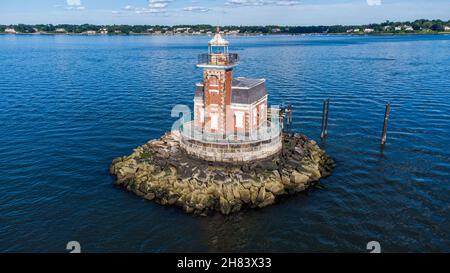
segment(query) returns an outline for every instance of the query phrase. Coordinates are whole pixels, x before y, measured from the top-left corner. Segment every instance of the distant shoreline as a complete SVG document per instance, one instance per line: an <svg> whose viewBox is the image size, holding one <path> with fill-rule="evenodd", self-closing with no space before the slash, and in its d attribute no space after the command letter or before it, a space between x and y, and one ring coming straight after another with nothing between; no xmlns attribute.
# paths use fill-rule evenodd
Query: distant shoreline
<svg viewBox="0 0 450 273"><path fill-rule="evenodd" d="M357 25L312 25L308 26L278 25L255 25L251 26L239 25L220 26L219 31L223 34L229 36L251 36L274 35L360 35L419 35L450 34L450 20L446 21L440 20L419 19L414 21L395 22L387 21L380 23L376 23ZM115 25L73 24L18 24L0 25L0 33L9 34L64 35L127 35L180 36L197 36L214 35L218 30L218 26L206 24L182 25L130 25L124 24Z"/></svg>
<svg viewBox="0 0 450 273"><path fill-rule="evenodd" d="M277 34L273 33L265 34L243 34L225 35L230 37L248 37L271 36L422 36L445 35L450 35L450 32L439 32L417 33L391 33L385 32L387 33L300 33L296 34L282 33ZM213 36L206 34L164 34L145 33L115 34L103 34L99 33L95 34L77 33L10 33L0 32L0 35L14 35L47 36L152 36L171 37L175 36L180 37L185 36L196 37Z"/></svg>

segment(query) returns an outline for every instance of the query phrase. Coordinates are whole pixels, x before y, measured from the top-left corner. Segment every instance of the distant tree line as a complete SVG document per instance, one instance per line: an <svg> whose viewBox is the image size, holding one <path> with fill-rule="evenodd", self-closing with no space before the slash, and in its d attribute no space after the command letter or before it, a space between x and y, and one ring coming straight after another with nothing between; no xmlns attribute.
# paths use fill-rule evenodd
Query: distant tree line
<svg viewBox="0 0 450 273"><path fill-rule="evenodd" d="M391 32L405 32L405 25L407 30L417 32L441 32L447 30L450 25L450 21L420 19L412 22L392 22L388 21L378 24L356 25L345 26L341 25L325 26L278 26L274 25L260 26L222 26L221 29L225 31L243 34L297 34L330 33L361 32L368 29L372 32L376 33ZM171 33L202 33L215 32L217 26L207 25L177 25L173 26L155 25L100 25L84 24L80 25L62 24L55 25L51 24L38 24L34 25L22 24L16 25L0 25L0 32L4 32L8 29L12 29L19 33L66 33L79 34L89 32L116 34L133 34L156 33L160 34Z"/></svg>

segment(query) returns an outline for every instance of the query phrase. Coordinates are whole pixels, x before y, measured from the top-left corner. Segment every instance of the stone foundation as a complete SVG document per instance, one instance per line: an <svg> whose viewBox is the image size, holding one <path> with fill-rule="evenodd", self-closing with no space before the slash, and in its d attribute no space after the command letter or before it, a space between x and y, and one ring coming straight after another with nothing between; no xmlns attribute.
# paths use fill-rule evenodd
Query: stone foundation
<svg viewBox="0 0 450 273"><path fill-rule="evenodd" d="M312 141L300 134L284 135L281 150L276 154L263 160L239 164L209 162L194 158L181 149L179 135L172 133L168 133L158 140L151 141L135 149L131 155L114 159L110 168L110 172L117 177L116 183L128 190L148 200L152 200L163 205L174 205L182 207L185 212L203 215L216 211L226 214L238 211L245 207L260 208L273 204L281 196L304 191L317 183L319 179L329 175L334 165L334 161Z"/></svg>
<svg viewBox="0 0 450 273"><path fill-rule="evenodd" d="M276 138L252 143L232 144L209 143L196 140L193 139L181 138L180 147L187 153L198 158L214 162L236 163L235 164L259 160L269 157L277 153L282 149L281 136Z"/></svg>

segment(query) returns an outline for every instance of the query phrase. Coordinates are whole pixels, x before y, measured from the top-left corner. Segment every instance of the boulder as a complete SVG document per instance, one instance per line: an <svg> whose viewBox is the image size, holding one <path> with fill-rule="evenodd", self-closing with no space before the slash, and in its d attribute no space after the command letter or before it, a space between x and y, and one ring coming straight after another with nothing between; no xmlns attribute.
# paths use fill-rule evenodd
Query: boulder
<svg viewBox="0 0 450 273"><path fill-rule="evenodd" d="M239 191L240 199L245 203L249 203L251 199L250 192L248 189L243 188L239 189Z"/></svg>
<svg viewBox="0 0 450 273"><path fill-rule="evenodd" d="M233 202L235 198L234 199L234 194L232 188L229 186L227 186L225 187L224 188L225 197L229 202Z"/></svg>
<svg viewBox="0 0 450 273"><path fill-rule="evenodd" d="M275 201L275 196L271 193L270 192L266 192L264 200L260 203L259 202L258 207L262 208L263 207L273 204Z"/></svg>
<svg viewBox="0 0 450 273"><path fill-rule="evenodd" d="M294 171L291 175L290 181L293 183L298 184L306 184L309 179L310 178L306 175L302 173L300 173L296 171Z"/></svg>
<svg viewBox="0 0 450 273"><path fill-rule="evenodd" d="M136 171L136 168L135 167L123 166L123 167L119 169L119 172L122 176L127 177L133 177Z"/></svg>
<svg viewBox="0 0 450 273"><path fill-rule="evenodd" d="M227 215L231 212L231 208L230 204L224 197L220 197L220 209L221 213Z"/></svg>
<svg viewBox="0 0 450 273"><path fill-rule="evenodd" d="M281 182L277 181L274 181L266 183L265 188L269 191L275 195L281 195L285 193L284 189L284 185Z"/></svg>
<svg viewBox="0 0 450 273"><path fill-rule="evenodd" d="M155 198L155 194L153 192L149 192L151 193L148 193L145 195L144 196L145 199L150 201L154 199Z"/></svg>
<svg viewBox="0 0 450 273"><path fill-rule="evenodd" d="M266 190L264 186L262 186L259 190L256 200L258 202L263 202L265 199L266 194Z"/></svg>
<svg viewBox="0 0 450 273"><path fill-rule="evenodd" d="M193 208L189 206L185 205L183 208L185 212L189 214L194 212L194 208Z"/></svg>
<svg viewBox="0 0 450 273"><path fill-rule="evenodd" d="M233 195L235 199L240 200L241 198L239 191L240 191L240 187L239 185L241 184L237 183L233 185L232 189Z"/></svg>

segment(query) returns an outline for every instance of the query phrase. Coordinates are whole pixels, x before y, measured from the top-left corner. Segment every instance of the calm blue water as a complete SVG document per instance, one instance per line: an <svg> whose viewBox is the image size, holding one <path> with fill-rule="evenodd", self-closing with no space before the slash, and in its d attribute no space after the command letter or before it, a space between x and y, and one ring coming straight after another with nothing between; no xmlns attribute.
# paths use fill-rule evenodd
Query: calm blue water
<svg viewBox="0 0 450 273"><path fill-rule="evenodd" d="M277 205L261 210L244 212L228 217L217 215L206 218L187 216L180 210L147 202L115 186L107 168L113 158L128 154L137 146L161 135L170 128L175 119L170 117L171 108L178 103L192 105L195 82L201 80L201 71L195 68L197 54L205 52L208 37L98 37L52 36L2 36L0 42L0 252L64 252L67 241L78 240L84 252L172 252L208 251L332 252L345 251L366 252L367 241L378 240L385 252L450 251L450 137L450 36L356 37L242 37L230 38L233 51L241 54L242 61L235 75L266 78L271 104L290 101L294 107L294 128L318 140L320 132L322 99L331 98L329 139L321 145L338 161L332 176L322 182L326 189L284 199ZM387 146L381 152L379 141L386 101L392 104Z"/></svg>

